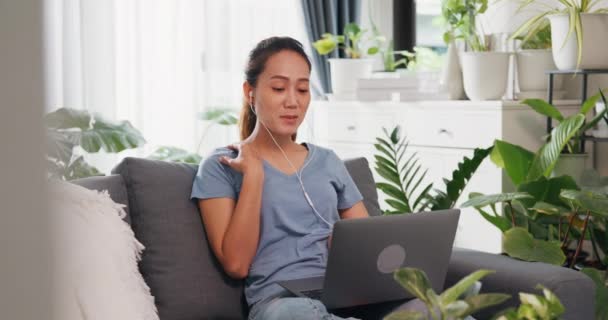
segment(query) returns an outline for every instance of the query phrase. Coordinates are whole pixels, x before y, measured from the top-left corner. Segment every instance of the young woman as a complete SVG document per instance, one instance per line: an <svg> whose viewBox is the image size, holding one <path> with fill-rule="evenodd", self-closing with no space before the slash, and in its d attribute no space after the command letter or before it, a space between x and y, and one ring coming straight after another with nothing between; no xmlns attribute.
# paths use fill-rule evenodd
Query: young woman
<svg viewBox="0 0 608 320"><path fill-rule="evenodd" d="M251 51L245 73L246 80L243 84L244 101L240 126L241 142L226 148L219 148L202 162L193 185L192 197L197 198L210 245L227 274L234 278L245 279L245 295L250 308L250 319L284 319L292 317L299 319L333 318L319 301L309 299L281 297L287 294L276 281L324 275L332 226L337 220L369 216L362 202L362 197L341 161L334 152L308 143L299 144L295 142L297 131L305 116L311 98L309 88L311 64L300 43L289 37L272 37L262 41Z"/></svg>
<svg viewBox="0 0 608 320"><path fill-rule="evenodd" d="M332 225L340 219L368 217L361 195L342 162L333 151L308 143L299 144L295 142L297 130L305 117L310 100L309 88L311 64L300 43L289 37L272 37L262 41L251 51L245 73L246 79L243 85L244 100L240 125L241 143L218 149L201 163L193 185L191 198L197 198L210 246L227 274L236 279L245 279L245 294L250 310L249 319L343 319L329 313L319 300L291 297L276 281L319 276L325 273Z"/></svg>

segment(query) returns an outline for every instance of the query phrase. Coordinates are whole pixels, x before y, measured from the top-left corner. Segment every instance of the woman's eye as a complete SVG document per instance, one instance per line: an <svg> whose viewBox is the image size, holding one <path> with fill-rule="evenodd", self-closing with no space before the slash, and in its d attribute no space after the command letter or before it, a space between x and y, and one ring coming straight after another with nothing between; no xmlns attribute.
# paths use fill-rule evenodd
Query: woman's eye
<svg viewBox="0 0 608 320"><path fill-rule="evenodd" d="M283 88L273 88L273 90L278 91L282 91L285 89Z"/></svg>
<svg viewBox="0 0 608 320"><path fill-rule="evenodd" d="M298 90L302 93L306 93L310 90L306 89L305 89Z"/></svg>

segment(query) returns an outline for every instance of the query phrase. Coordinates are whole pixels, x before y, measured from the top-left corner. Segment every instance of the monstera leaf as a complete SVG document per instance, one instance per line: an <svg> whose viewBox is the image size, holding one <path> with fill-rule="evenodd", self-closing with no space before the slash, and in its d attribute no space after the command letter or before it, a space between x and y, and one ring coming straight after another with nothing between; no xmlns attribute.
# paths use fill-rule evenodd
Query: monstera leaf
<svg viewBox="0 0 608 320"><path fill-rule="evenodd" d="M180 148L167 146L161 146L150 155L146 158L157 160L176 162L194 164L199 164L203 158L200 155L192 153Z"/></svg>

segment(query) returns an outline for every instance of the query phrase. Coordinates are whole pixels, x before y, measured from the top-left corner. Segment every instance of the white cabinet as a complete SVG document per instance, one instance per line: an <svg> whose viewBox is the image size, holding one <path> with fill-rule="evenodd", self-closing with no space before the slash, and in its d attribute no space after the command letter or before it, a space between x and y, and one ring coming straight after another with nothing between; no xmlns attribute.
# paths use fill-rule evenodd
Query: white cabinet
<svg viewBox="0 0 608 320"><path fill-rule="evenodd" d="M382 126L390 131L395 125L401 125L404 134L410 142L408 153L417 152L422 167L428 170L425 183L434 183L434 188L445 190L443 178L450 178L453 171L464 156L471 157L475 148L485 148L491 146L495 139L505 140L535 151L541 146L545 132L545 118L526 107L513 102L491 101L482 102L462 101L380 102L364 102L350 101L338 102L312 101L306 121L309 127L308 141L333 149L341 158L349 158L361 156L368 158L376 181L383 179L373 170L375 149L373 145L376 137L382 136ZM501 234L495 227L487 222L473 209L462 209L455 246L495 253L501 252ZM492 162L486 159L468 184L458 203L466 201L470 192L480 192L488 194L510 191L509 180ZM560 106L564 113L576 112L577 107ZM379 192L381 209L387 209L383 195Z"/></svg>

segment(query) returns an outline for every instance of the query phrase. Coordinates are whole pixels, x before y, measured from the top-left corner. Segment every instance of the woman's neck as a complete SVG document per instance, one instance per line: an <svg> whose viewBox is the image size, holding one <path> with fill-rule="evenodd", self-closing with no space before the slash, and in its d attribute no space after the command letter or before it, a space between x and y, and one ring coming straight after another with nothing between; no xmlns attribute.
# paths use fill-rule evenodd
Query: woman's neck
<svg viewBox="0 0 608 320"><path fill-rule="evenodd" d="M262 152L274 152L277 148L276 143L286 152L289 150L293 150L293 147L297 145L292 139L292 137L290 136L273 135L275 142L266 129L257 126L253 132L247 140L252 142L257 149Z"/></svg>

